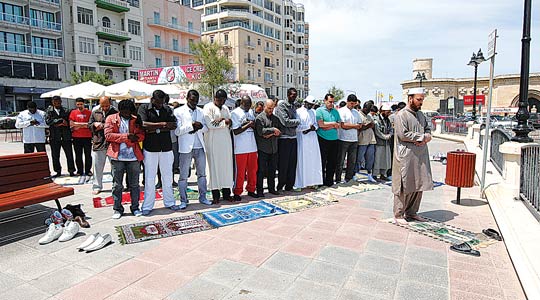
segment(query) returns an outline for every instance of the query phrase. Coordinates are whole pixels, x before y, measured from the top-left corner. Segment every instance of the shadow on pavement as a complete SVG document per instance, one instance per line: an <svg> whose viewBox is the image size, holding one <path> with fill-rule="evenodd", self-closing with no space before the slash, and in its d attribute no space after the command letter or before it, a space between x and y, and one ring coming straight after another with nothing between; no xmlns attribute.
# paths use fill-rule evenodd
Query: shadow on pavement
<svg viewBox="0 0 540 300"><path fill-rule="evenodd" d="M446 222L452 220L456 217L460 215L456 213L451 211L445 210L432 210L430 211L424 211L420 213L420 215L426 217L442 222Z"/></svg>
<svg viewBox="0 0 540 300"><path fill-rule="evenodd" d="M488 204L487 201L485 201L474 199L461 199L460 202L460 204L457 204L457 202L456 200L452 200L451 203L453 204L464 206L473 207L486 205Z"/></svg>
<svg viewBox="0 0 540 300"><path fill-rule="evenodd" d="M28 207L10 210L0 213L0 246L5 245L34 236L43 234L47 228L44 223L44 220L50 216L53 210L52 208L37 204Z"/></svg>

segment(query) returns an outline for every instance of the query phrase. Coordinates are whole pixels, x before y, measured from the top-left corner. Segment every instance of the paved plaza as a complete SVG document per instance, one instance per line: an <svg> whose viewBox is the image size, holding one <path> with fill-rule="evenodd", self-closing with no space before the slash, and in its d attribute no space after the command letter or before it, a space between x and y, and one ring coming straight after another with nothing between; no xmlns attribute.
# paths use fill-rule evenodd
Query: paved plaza
<svg viewBox="0 0 540 300"><path fill-rule="evenodd" d="M91 184L74 186L76 195L61 199L61 204L82 204L92 228L82 230L87 235L98 232L114 235L114 243L101 250L91 253L79 252L74 248L86 239L82 233L71 241L38 245L37 241L46 229L43 222L55 204L50 202L0 213L0 300L79 299L247 299L251 300L274 299L314 300L319 299L455 299L526 299L503 241L481 250L481 258L451 252L447 244L378 220L392 216L393 197L389 186L382 185L382 189L340 198L338 204L201 232L126 245L118 243L114 226L189 214L231 205L227 203L207 207L192 203L186 211L174 212L164 209L155 209L150 217L125 216L118 220L111 220L112 207L94 208L92 204ZM479 199L479 187L463 190L461 205L455 204L456 188L444 185L424 194L420 211L423 215L475 232L488 228L498 229L487 201ZM435 139L430 145L430 153L443 152L465 147L461 144ZM22 143L0 143L1 155L22 153ZM432 161L433 179L444 182L445 165ZM246 196L242 202L257 201Z"/></svg>

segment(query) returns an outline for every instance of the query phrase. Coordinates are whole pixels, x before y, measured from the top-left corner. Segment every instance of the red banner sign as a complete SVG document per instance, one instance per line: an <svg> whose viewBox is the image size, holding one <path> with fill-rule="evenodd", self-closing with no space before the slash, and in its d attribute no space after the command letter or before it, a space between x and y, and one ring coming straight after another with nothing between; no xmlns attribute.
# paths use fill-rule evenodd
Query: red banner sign
<svg viewBox="0 0 540 300"><path fill-rule="evenodd" d="M465 106L469 105L473 105L474 98L473 95L465 95L467 96L463 96L464 104ZM476 105L482 104L483 106L485 103L485 95L476 95Z"/></svg>
<svg viewBox="0 0 540 300"><path fill-rule="evenodd" d="M195 64L179 66L146 69L137 71L139 80L149 84L162 84L191 82L195 82L201 79L202 74L205 72L204 66Z"/></svg>

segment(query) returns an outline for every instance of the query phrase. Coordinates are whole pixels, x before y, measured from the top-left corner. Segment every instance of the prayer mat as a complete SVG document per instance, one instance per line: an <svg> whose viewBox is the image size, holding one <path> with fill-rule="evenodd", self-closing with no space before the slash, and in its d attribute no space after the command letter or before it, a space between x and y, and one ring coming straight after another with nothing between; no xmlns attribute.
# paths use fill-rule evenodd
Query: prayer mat
<svg viewBox="0 0 540 300"><path fill-rule="evenodd" d="M113 180L113 178L111 174L104 174L102 179L102 183L111 183ZM91 179L88 179L86 182L88 183L92 183L93 185L94 177L91 177Z"/></svg>
<svg viewBox="0 0 540 300"><path fill-rule="evenodd" d="M445 183L437 181L433 181L434 188L435 188L445 185ZM392 186L392 182L390 181L386 183L385 184L385 185Z"/></svg>
<svg viewBox="0 0 540 300"><path fill-rule="evenodd" d="M129 244L167 237L208 230L213 229L213 227L209 224L199 215L195 214L195 215L184 216L160 220L137 223L119 226L115 226L119 237L119 240L122 245Z"/></svg>
<svg viewBox="0 0 540 300"><path fill-rule="evenodd" d="M53 179L53 182L57 184L65 186L72 185L78 185L85 184L87 179L87 177L85 176L68 176L64 177L57 177Z"/></svg>
<svg viewBox="0 0 540 300"><path fill-rule="evenodd" d="M477 250L481 248L485 248L490 245L498 242L498 241L482 233L476 233L466 230L423 216L421 216L427 220L426 222L412 221L405 224L395 224L393 218L380 220L387 223L392 223L396 225L440 241L454 245L466 242L474 249Z"/></svg>
<svg viewBox="0 0 540 300"><path fill-rule="evenodd" d="M104 207L111 206L115 203L111 195L107 197L94 197L93 202L94 208L99 208ZM198 200L198 191L187 188L187 194L188 200ZM122 204L127 204L131 203L130 192L122 192ZM162 192L161 188L156 191L156 201L162 201L163 199ZM175 188L173 192L175 200L180 200L179 192ZM207 192L207 199L212 201L212 196L211 192ZM144 191L141 191L140 200L143 201L144 199Z"/></svg>
<svg viewBox="0 0 540 300"><path fill-rule="evenodd" d="M264 201L259 201L259 202L227 208L209 211L201 213L209 224L215 227L221 227L255 220L261 218L288 213L286 210L271 204Z"/></svg>
<svg viewBox="0 0 540 300"><path fill-rule="evenodd" d="M332 187L328 187L320 190L320 193L325 193L325 194L329 193L335 196L342 197L359 193L375 190L381 189L380 185L374 184L360 183L352 182L347 183L342 183Z"/></svg>
<svg viewBox="0 0 540 300"><path fill-rule="evenodd" d="M331 205L339 202L333 198L332 194L327 195L327 194L311 193L306 195L289 197L267 200L267 202L276 206L288 212L289 213L293 213L309 209L321 207Z"/></svg>

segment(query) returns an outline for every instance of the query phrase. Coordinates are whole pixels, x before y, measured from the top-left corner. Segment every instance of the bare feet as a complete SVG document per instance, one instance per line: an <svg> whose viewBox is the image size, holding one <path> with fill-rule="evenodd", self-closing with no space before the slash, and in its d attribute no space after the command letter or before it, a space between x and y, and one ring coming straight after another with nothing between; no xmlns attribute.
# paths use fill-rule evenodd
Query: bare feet
<svg viewBox="0 0 540 300"><path fill-rule="evenodd" d="M395 217L394 219L394 223L398 225L406 225L409 223L403 218L397 218Z"/></svg>
<svg viewBox="0 0 540 300"><path fill-rule="evenodd" d="M408 219L412 219L416 221L422 222L426 222L428 220L424 218L419 215L414 215L413 216L409 216L405 217Z"/></svg>

